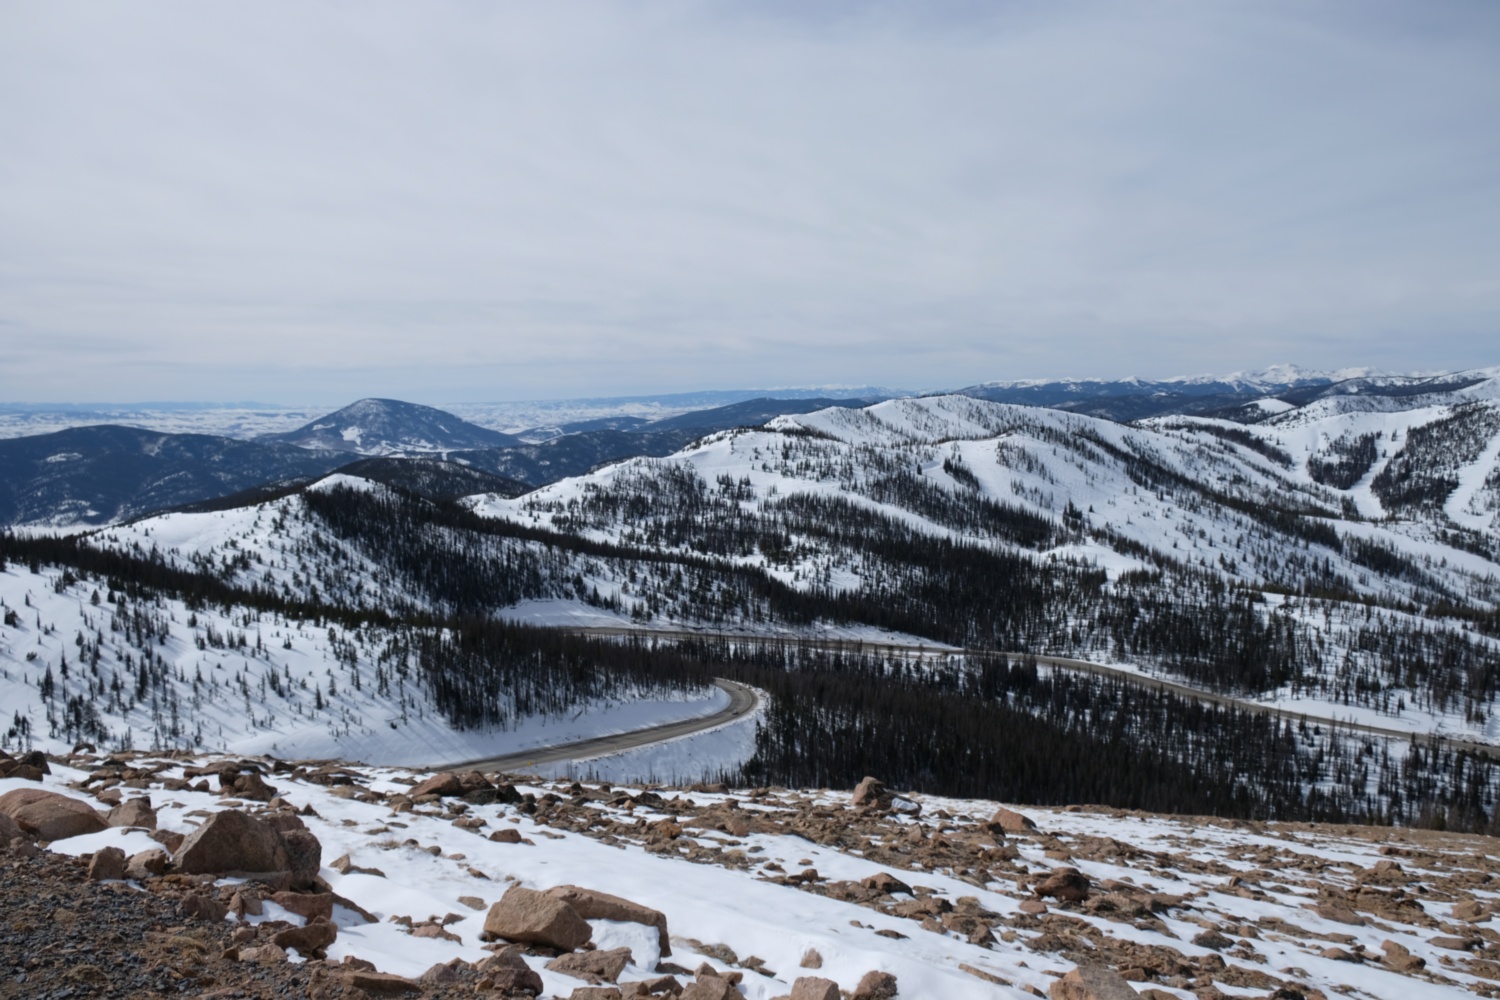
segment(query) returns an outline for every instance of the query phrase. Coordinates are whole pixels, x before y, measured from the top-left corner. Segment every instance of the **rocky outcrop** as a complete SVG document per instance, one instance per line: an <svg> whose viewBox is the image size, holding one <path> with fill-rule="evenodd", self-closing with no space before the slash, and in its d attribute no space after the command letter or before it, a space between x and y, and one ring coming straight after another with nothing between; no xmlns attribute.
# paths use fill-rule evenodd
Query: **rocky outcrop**
<svg viewBox="0 0 1500 1000"><path fill-rule="evenodd" d="M500 900L492 905L485 919L484 933L487 937L572 951L581 947L592 938L592 929L573 907L559 899L519 886L512 886Z"/></svg>
<svg viewBox="0 0 1500 1000"><path fill-rule="evenodd" d="M666 917L662 912L620 897L594 890L571 885L563 885L547 890L546 895L567 903L585 920L602 919L637 923L656 928L658 935L658 941L661 957L672 955Z"/></svg>

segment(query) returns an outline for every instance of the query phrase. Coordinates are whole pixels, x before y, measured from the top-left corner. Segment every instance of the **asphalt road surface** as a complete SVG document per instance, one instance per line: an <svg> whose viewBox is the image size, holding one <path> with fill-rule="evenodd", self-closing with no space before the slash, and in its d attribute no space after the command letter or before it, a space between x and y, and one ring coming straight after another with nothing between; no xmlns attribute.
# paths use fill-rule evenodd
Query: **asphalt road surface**
<svg viewBox="0 0 1500 1000"><path fill-rule="evenodd" d="M760 701L754 689L730 680L716 679L714 683L730 695L730 704L719 712L709 716L658 725L624 733L610 735L530 750L504 756L483 758L443 765L434 770L472 769L495 770L511 773L528 773L529 768L577 759L590 758L636 748L700 732L734 720L752 712Z"/></svg>

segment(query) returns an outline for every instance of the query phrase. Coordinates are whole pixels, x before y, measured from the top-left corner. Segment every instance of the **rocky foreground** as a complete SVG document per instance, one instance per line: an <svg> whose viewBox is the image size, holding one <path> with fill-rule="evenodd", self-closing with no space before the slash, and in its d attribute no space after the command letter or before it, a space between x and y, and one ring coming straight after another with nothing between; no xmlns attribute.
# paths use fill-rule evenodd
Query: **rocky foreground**
<svg viewBox="0 0 1500 1000"><path fill-rule="evenodd" d="M1415 998L1500 993L1496 840L1416 831L1224 822L1081 807L1017 810L990 803L895 795L870 778L851 793L766 789L615 787L472 773L432 775L328 763L137 753L101 755L84 748L66 757L0 758L0 998L184 995L224 997L493 996L497 997L854 1000L927 997L1180 998Z"/></svg>

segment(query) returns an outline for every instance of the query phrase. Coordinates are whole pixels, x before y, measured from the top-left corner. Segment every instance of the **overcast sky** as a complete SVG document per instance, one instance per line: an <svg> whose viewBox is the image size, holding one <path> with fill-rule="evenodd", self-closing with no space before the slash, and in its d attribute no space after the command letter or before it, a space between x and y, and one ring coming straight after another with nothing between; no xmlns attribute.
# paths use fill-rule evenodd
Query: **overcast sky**
<svg viewBox="0 0 1500 1000"><path fill-rule="evenodd" d="M1433 370L1500 364L1500 5L1487 0L1097 3L561 2L80 2L0 0L0 401L246 400L335 403L375 394L429 402L567 397L735 387L848 383L936 389L1001 378L1189 374L1295 364Z"/></svg>

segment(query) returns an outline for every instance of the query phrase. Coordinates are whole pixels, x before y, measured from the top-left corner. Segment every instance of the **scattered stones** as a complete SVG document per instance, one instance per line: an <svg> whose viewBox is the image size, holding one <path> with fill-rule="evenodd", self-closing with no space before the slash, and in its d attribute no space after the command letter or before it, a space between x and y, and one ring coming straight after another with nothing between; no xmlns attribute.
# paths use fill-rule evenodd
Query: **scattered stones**
<svg viewBox="0 0 1500 1000"><path fill-rule="evenodd" d="M485 921L484 934L490 937L572 951L586 944L592 938L592 929L573 907L562 900L515 884L490 909Z"/></svg>

